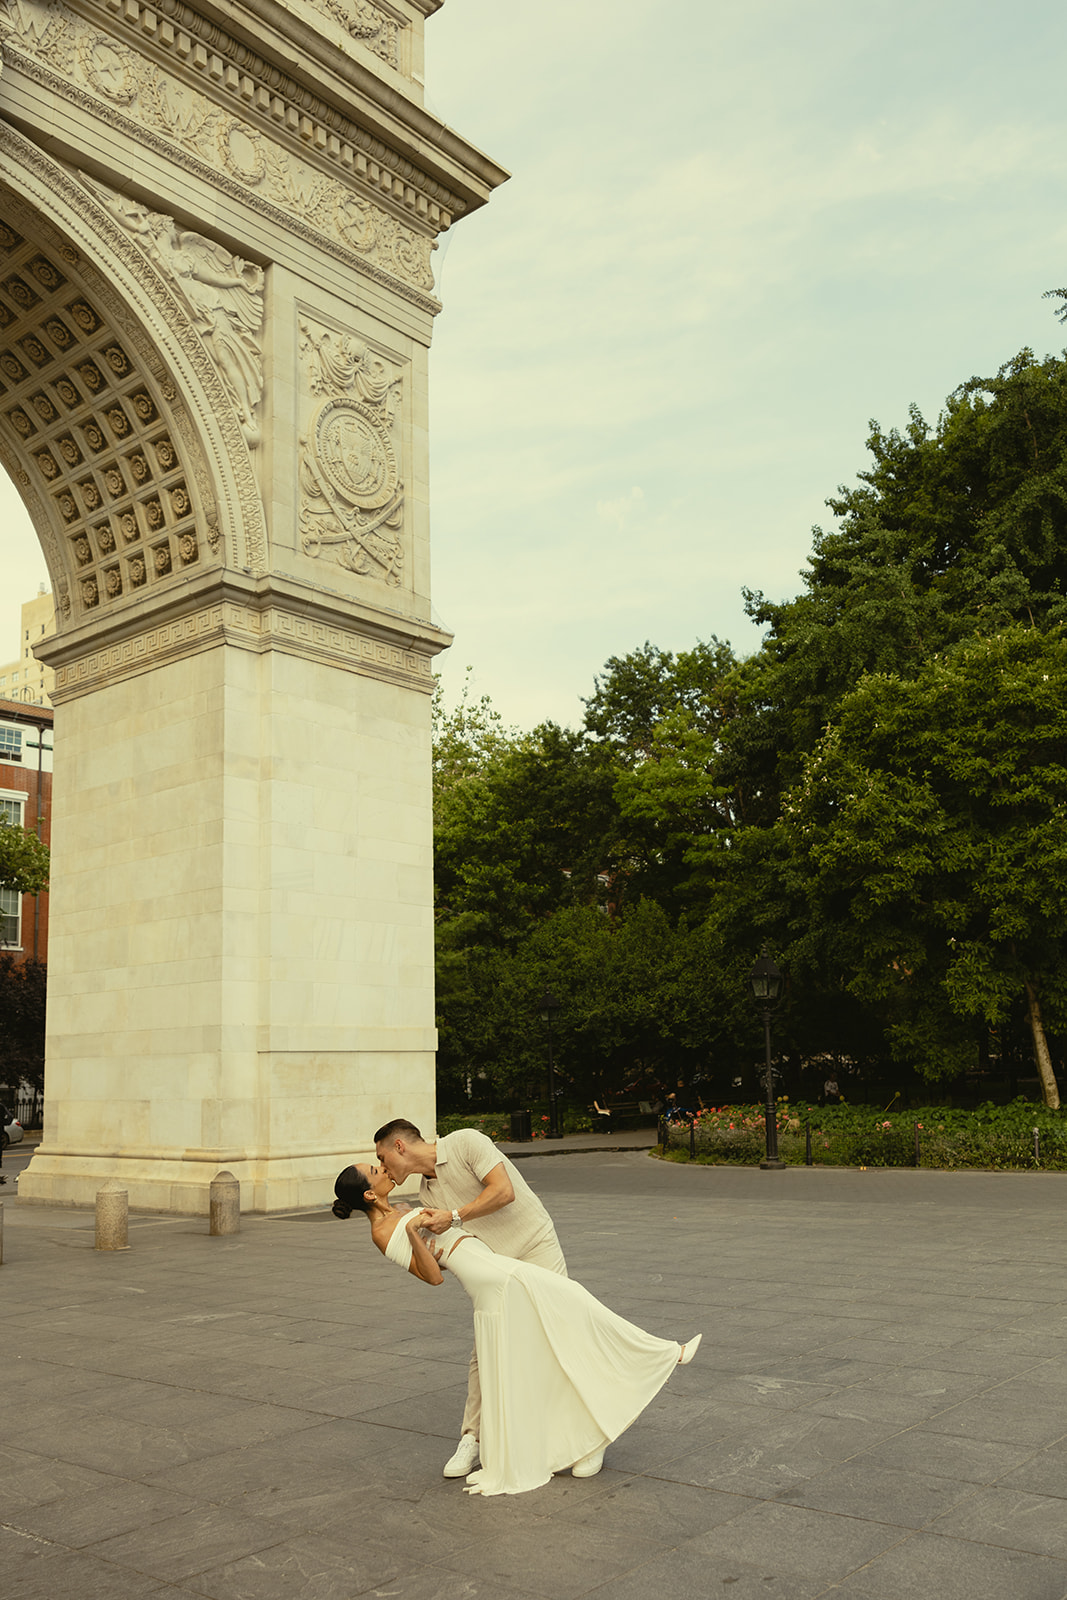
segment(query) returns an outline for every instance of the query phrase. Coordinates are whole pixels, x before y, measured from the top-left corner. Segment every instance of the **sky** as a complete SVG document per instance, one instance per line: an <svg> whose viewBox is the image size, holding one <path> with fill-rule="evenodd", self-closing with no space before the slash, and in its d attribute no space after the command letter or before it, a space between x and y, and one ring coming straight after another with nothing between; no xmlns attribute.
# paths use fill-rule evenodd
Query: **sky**
<svg viewBox="0 0 1067 1600"><path fill-rule="evenodd" d="M949 392L974 374L990 374L1024 346L1060 354L1067 338L1043 292L1067 283L1066 8L1039 0L862 6L851 0L678 0L658 11L643 0L449 0L427 23L427 106L513 174L486 206L443 235L435 260L441 312L431 353L431 499L434 607L456 642L439 661L447 699L487 693L507 724L527 729L546 719L575 726L605 662L649 642L676 651L716 634L744 655L760 645L742 599L745 586L781 600L799 592L814 525L833 525L824 500L865 467L868 420L904 427L913 402L934 422ZM19 605L48 574L14 490L0 480L0 660L15 653Z"/></svg>

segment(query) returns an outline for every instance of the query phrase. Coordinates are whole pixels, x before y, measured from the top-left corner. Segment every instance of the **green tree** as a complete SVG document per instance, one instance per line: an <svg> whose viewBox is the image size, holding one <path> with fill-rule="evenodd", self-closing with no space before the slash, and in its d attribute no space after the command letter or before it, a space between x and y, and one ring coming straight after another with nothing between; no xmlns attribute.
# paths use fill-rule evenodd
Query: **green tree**
<svg viewBox="0 0 1067 1600"><path fill-rule="evenodd" d="M440 676L436 678L432 704L432 753L433 787L435 810L445 804L451 791L469 779L482 775L498 757L521 744L524 737L518 730L507 728L487 693L475 700L471 678L473 669L468 666L459 702L451 709L446 708Z"/></svg>
<svg viewBox="0 0 1067 1600"><path fill-rule="evenodd" d="M749 786L770 794L793 783L842 697L865 671L913 676L936 653L975 633L992 634L1017 621L1047 627L1067 619L1067 362L1023 351L991 377L970 379L950 395L936 425L928 425L916 407L904 432L871 424L871 468L827 502L839 522L835 530L817 528L803 595L777 604L758 593L748 593L749 615L769 629L762 651L741 669L738 688L749 715L738 719L730 755Z"/></svg>
<svg viewBox="0 0 1067 1600"><path fill-rule="evenodd" d="M16 960L11 954L0 953L0 1032L3 1038L3 1064L8 1088L16 1089L21 1078L38 1088L43 1089L45 1044L46 985L47 971L45 963Z"/></svg>
<svg viewBox="0 0 1067 1600"><path fill-rule="evenodd" d="M1012 626L992 637L967 640L932 658L912 677L870 673L844 699L784 805L782 829L794 852L793 870L806 885L811 916L811 946L831 936L854 993L883 1012L896 1054L915 1060L930 1079L948 1075L973 1061L976 1030L1003 1026L1022 997L1046 1105L1060 1104L1045 1026L1067 1024L1067 629Z"/></svg>
<svg viewBox="0 0 1067 1600"><path fill-rule="evenodd" d="M10 889L22 894L39 894L47 889L49 876L49 851L47 846L32 833L0 817L0 888Z"/></svg>
<svg viewBox="0 0 1067 1600"><path fill-rule="evenodd" d="M521 939L536 921L566 905L602 903L613 871L614 776L607 753L596 750L582 734L548 723L516 742L494 752L477 770L440 797L435 816L435 865L438 917L452 923L454 936L464 942L504 943Z"/></svg>
<svg viewBox="0 0 1067 1600"><path fill-rule="evenodd" d="M610 757L615 772L617 901L628 895L653 899L673 915L696 916L705 908L705 886L697 870L704 842L733 828L745 817L745 795L722 776L723 732L737 713L735 684L736 659L729 646L714 638L675 655L647 644L625 657L611 657L586 704L585 728Z"/></svg>

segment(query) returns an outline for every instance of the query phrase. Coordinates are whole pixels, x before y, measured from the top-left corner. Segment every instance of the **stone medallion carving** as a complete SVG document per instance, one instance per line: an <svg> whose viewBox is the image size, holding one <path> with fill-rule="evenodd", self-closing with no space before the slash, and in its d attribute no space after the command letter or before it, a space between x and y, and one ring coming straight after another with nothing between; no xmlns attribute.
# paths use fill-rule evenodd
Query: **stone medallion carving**
<svg viewBox="0 0 1067 1600"><path fill-rule="evenodd" d="M86 79L96 91L113 104L124 107L132 104L139 93L138 74L139 62L132 52L121 46L107 35L101 33L83 40L80 55Z"/></svg>
<svg viewBox="0 0 1067 1600"><path fill-rule="evenodd" d="M301 347L308 389L315 397L329 396L315 407L300 443L301 504L299 521L302 549L313 558L324 554L349 571L397 586L402 582L404 488L393 439L396 410L401 396L401 383L361 340L300 320Z"/></svg>
<svg viewBox="0 0 1067 1600"><path fill-rule="evenodd" d="M398 467L387 430L380 416L355 400L341 398L328 402L320 408L315 421L312 448L322 481L332 490L335 497L365 512L377 512L396 502L399 486Z"/></svg>
<svg viewBox="0 0 1067 1600"><path fill-rule="evenodd" d="M252 187L260 183L267 170L267 160L260 134L241 122L233 121L228 123L222 122L218 125L217 138L219 153L225 168L242 183Z"/></svg>

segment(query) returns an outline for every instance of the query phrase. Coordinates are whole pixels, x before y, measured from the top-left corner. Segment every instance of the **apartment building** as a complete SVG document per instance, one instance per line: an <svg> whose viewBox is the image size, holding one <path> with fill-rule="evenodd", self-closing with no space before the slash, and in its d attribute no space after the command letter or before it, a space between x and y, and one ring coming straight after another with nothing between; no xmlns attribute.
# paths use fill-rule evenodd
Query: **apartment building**
<svg viewBox="0 0 1067 1600"><path fill-rule="evenodd" d="M0 698L0 816L8 823L36 832L45 843L50 844L52 800L52 735L53 713L50 707L29 705ZM0 951L10 952L18 960L47 960L48 920L48 894L22 896L13 890L0 888Z"/></svg>
<svg viewBox="0 0 1067 1600"><path fill-rule="evenodd" d="M16 659L0 666L0 700L50 707L54 676L53 669L44 667L33 655L33 645L55 632L54 598L42 584L37 596L22 605L19 652Z"/></svg>

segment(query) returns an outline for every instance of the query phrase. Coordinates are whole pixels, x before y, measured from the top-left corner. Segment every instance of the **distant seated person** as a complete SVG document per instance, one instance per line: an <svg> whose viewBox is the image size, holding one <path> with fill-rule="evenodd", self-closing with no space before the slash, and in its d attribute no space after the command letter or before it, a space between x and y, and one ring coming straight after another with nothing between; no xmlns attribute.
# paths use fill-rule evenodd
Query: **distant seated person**
<svg viewBox="0 0 1067 1600"><path fill-rule="evenodd" d="M592 1109L594 1114L594 1118L603 1120L595 1120L594 1127L597 1131L610 1131L611 1109L601 1106L595 1098Z"/></svg>

